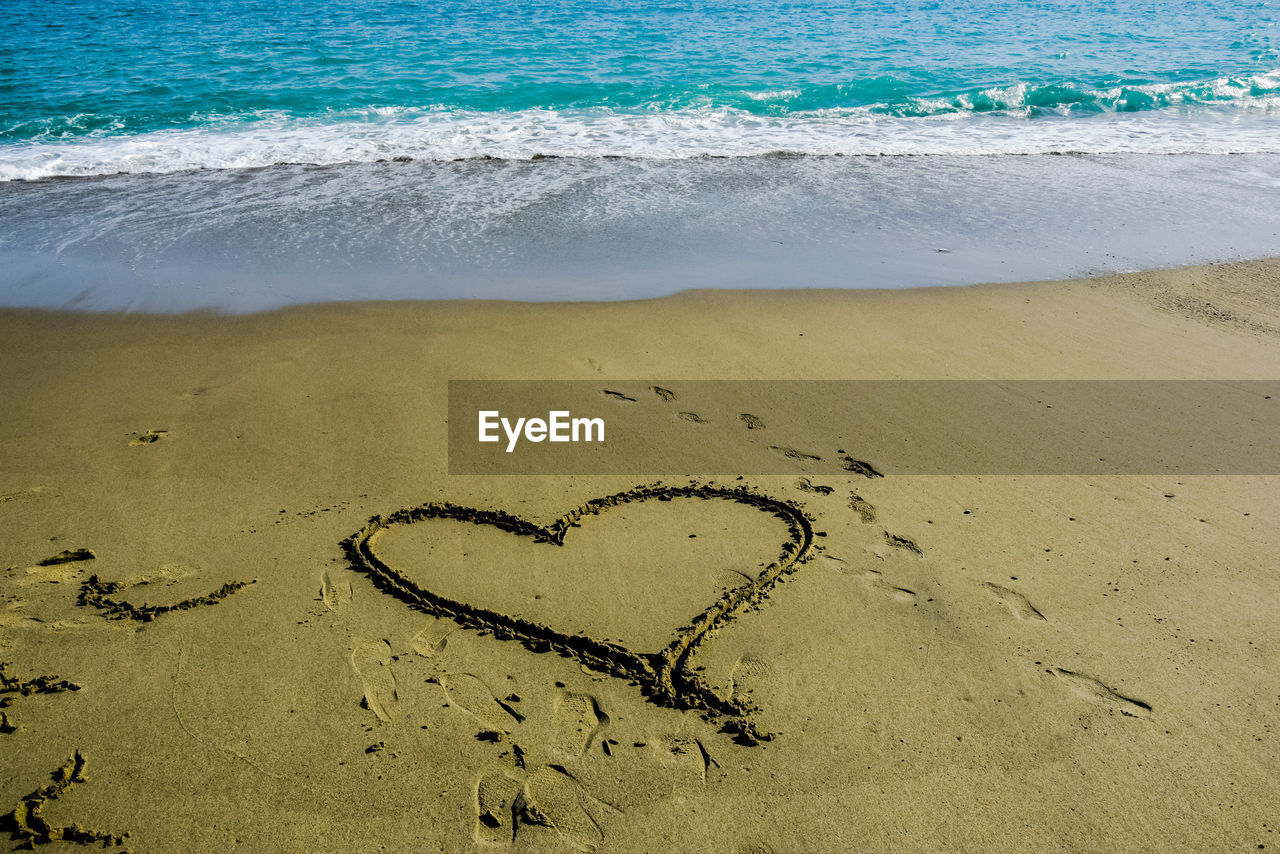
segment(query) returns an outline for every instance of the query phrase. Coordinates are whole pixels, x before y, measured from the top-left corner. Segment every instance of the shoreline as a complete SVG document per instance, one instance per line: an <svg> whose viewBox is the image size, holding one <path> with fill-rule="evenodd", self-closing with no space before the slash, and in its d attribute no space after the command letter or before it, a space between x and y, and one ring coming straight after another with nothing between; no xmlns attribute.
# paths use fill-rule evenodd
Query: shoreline
<svg viewBox="0 0 1280 854"><path fill-rule="evenodd" d="M624 300L668 295L690 289L890 288L1059 279L1117 271L1275 256L1280 223L1270 196L1280 177L1280 155L1118 156L1063 157L761 158L684 161L624 160L360 164L334 169L284 167L248 172L207 172L0 187L0 302L12 306L175 312L204 308L244 314L293 304L372 299Z"/></svg>
<svg viewBox="0 0 1280 854"><path fill-rule="evenodd" d="M813 160L892 161L896 159L928 159L1077 158L1212 158L1271 157L1280 155L1280 148L1252 148L1213 150L1188 149L1184 150L1063 149L1014 151L989 151L813 152L796 149L779 148L743 153L695 153L664 156L650 154L538 153L517 156L484 154L452 157L398 156L364 160L344 160L328 162L280 160L252 165L192 166L171 170L110 171L79 174L58 174L0 179L0 187L137 179L177 178L213 174L250 175L277 170L341 170L359 167L412 168L466 164L491 164L496 167L521 164L590 164L599 162L664 163L734 161Z"/></svg>
<svg viewBox="0 0 1280 854"><path fill-rule="evenodd" d="M361 324L384 322L420 329L441 314L445 325L471 314L478 325L510 313L525 313L543 319L576 312L586 317L632 311L658 316L695 308L709 311L750 301L772 306L794 303L794 313L825 302L854 306L860 301L893 315L892 305L946 300L984 304L1024 290L1036 296L1058 298L1079 291L1125 296L1163 313L1265 335L1280 334L1280 311L1272 305L1273 291L1280 292L1280 256L1251 259L1153 268L1063 279L894 288L692 288L661 296L611 300L524 301L513 298L330 300L276 307L247 313L201 308L180 312L115 311L68 308L0 306L0 326L10 327L9 340L20 338L25 327L54 327L64 324L97 329L109 334L112 325L158 332L166 327L268 327L273 324L337 322L339 330L346 319ZM1249 379L1269 379L1273 377L1248 373ZM751 305L740 309L745 317L752 313Z"/></svg>

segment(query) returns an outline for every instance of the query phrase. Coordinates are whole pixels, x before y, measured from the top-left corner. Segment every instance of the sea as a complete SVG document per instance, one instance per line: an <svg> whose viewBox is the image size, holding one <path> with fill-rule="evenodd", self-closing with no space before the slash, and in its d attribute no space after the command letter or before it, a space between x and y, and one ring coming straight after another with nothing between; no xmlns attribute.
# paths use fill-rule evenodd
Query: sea
<svg viewBox="0 0 1280 854"><path fill-rule="evenodd" d="M1280 8L1270 2L1223 0L937 0L772 2L708 0L6 0L0 3L0 305L117 312L258 311L307 302L362 299L618 300L655 297L691 288L906 287L1053 278L1280 254Z"/></svg>

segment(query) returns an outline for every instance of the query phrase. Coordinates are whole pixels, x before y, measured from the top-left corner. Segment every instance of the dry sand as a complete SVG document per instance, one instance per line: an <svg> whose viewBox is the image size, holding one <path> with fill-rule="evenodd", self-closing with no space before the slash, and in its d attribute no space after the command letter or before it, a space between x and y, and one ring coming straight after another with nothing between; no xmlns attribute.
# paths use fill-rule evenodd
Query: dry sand
<svg viewBox="0 0 1280 854"><path fill-rule="evenodd" d="M632 477L448 477L445 468L447 378L666 380L679 405L653 394L628 405L672 408L671 434L736 417L714 400L682 398L681 378L1047 378L1275 379L1280 376L1280 262L1258 262L1077 281L898 292L702 292L627 304L402 303L323 305L252 316L127 317L0 311L0 661L6 662L0 697L0 808L15 844L65 836L137 851L1239 851L1280 846L1280 572L1280 479L1265 476L757 477L734 483L762 499L632 501L583 518L558 550L509 532L525 522L545 533L575 507L649 482ZM670 700L721 706L722 717L663 704L658 677L627 673L627 651L653 652L689 633L691 617L769 566L789 573L767 599L737 608L697 648ZM341 546L371 518L427 501L502 512L503 525L422 524L371 532L370 549L412 587L396 591ZM520 621L593 637L586 664L476 630L519 634ZM760 424L784 446L834 452L816 424ZM748 704L765 743L743 747L720 726ZM474 608L454 621L409 607L426 590ZM794 504L827 536L811 551L784 510Z"/></svg>

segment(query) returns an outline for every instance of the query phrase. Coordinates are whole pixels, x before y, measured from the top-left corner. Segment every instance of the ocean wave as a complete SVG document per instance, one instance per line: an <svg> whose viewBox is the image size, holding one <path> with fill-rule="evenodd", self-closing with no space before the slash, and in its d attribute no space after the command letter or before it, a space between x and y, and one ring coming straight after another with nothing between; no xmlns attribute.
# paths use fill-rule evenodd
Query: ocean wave
<svg viewBox="0 0 1280 854"><path fill-rule="evenodd" d="M755 156L779 152L807 155L983 155L1083 153L1185 154L1280 153L1280 73L1248 83L1249 96L1226 97L1244 90L1243 82L1210 81L1188 88L1180 84L1145 88L1143 97L1161 101L1160 109L1122 110L1137 97L1121 86L1093 97L1110 108L1083 115L1035 113L1032 102L1061 104L1074 97L1025 86L986 90L904 112L884 107L827 108L770 115L724 106L621 111L608 108L471 111L441 107L385 107L333 112L319 117L296 118L276 111L243 116L207 116L189 126L122 135L101 129L82 137L17 141L0 145L0 180L261 167L282 164L324 165L385 160L532 159L543 157L618 157L666 159ZM765 96L785 99L792 94L780 89Z"/></svg>
<svg viewBox="0 0 1280 854"><path fill-rule="evenodd" d="M1029 117L1080 116L1102 113L1126 113L1235 104L1244 109L1273 108L1280 97L1280 70L1248 75L1223 76L1205 80L1155 83L1122 82L1094 87L1069 83L1033 84L1022 82L1002 87L990 87L934 97L906 97L871 107L873 113L904 117L922 117L952 114L1003 112L1024 114Z"/></svg>

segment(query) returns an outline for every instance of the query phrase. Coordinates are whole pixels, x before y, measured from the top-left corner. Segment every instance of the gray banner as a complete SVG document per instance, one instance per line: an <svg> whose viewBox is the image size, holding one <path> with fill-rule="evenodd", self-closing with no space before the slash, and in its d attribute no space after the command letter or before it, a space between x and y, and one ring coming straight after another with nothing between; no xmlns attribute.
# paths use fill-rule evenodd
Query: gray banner
<svg viewBox="0 0 1280 854"><path fill-rule="evenodd" d="M915 474L1280 474L1280 381L998 381L970 380L870 381L453 381L449 383L449 470L451 474L575 474L688 475L852 474L868 476Z"/></svg>

